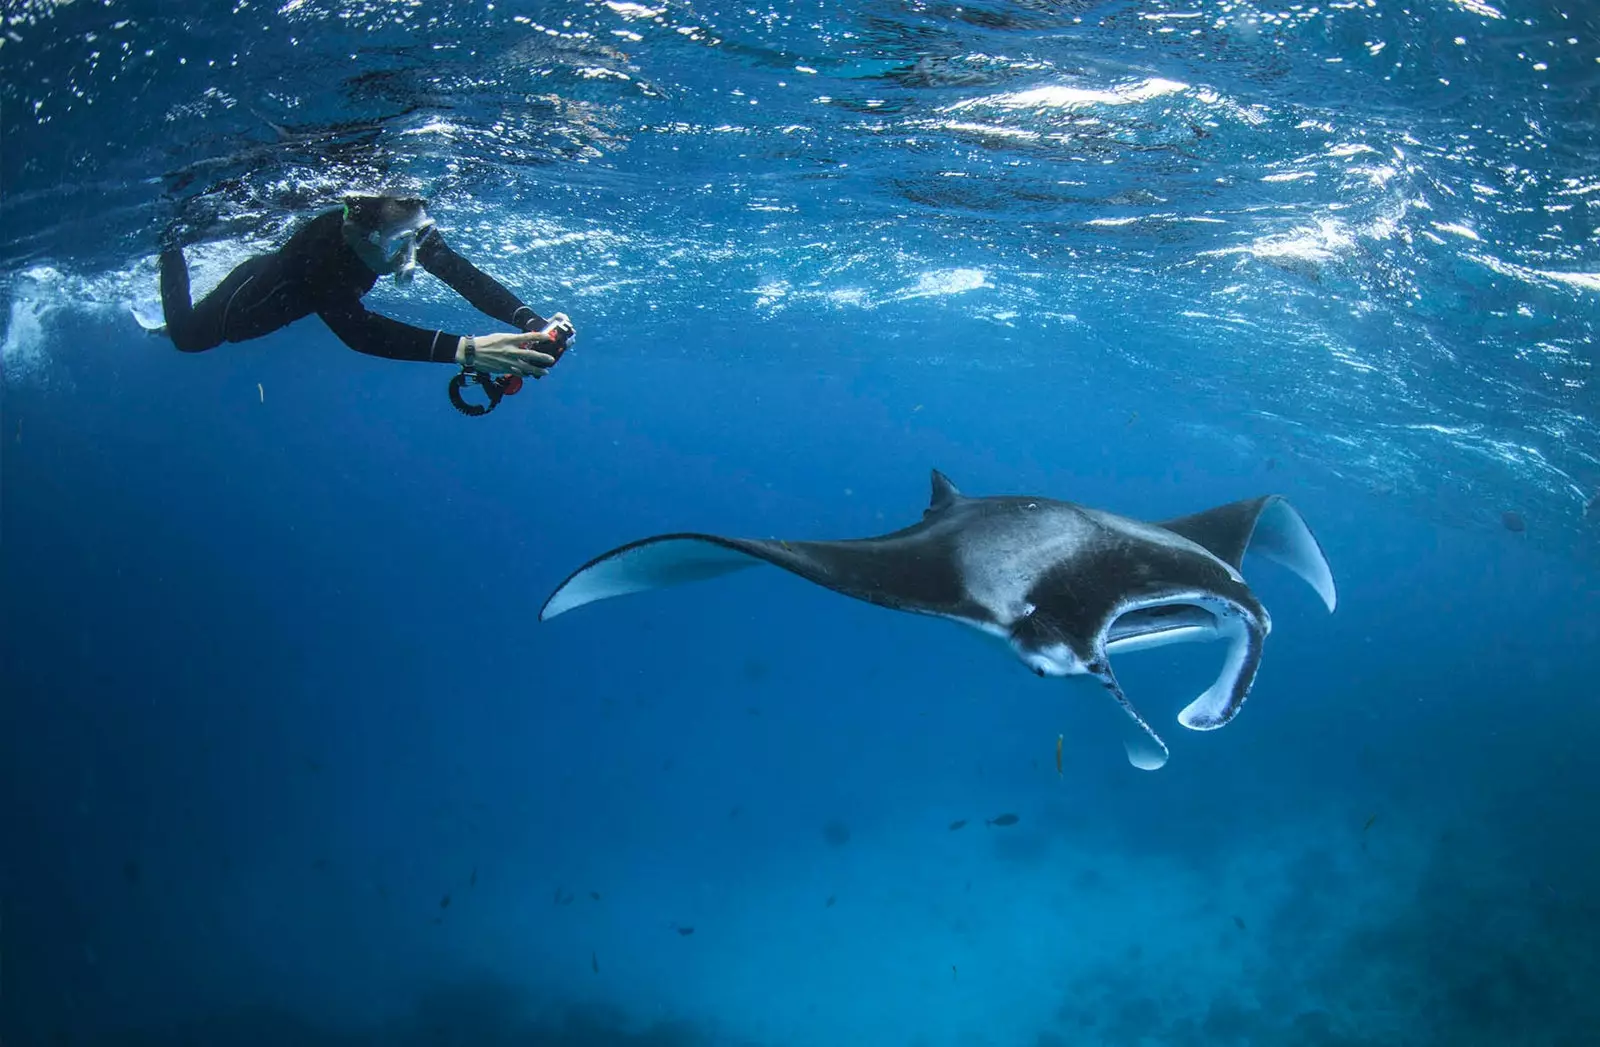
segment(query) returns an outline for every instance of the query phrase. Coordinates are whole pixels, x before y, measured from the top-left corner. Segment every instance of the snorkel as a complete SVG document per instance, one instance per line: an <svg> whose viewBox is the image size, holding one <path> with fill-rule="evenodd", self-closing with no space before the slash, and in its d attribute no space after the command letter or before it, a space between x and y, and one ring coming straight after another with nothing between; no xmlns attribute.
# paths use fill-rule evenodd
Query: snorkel
<svg viewBox="0 0 1600 1047"><path fill-rule="evenodd" d="M419 198L355 197L346 199L343 212L345 241L368 267L378 274L393 274L397 286L406 286L414 280L419 265L416 259L417 242L435 224Z"/></svg>

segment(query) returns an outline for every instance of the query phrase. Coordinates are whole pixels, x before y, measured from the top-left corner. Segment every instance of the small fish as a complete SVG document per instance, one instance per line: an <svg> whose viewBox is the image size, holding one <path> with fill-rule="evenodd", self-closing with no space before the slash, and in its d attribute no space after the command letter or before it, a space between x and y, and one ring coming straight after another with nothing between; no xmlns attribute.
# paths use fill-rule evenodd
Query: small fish
<svg viewBox="0 0 1600 1047"><path fill-rule="evenodd" d="M1278 464L1278 460L1274 457L1268 457L1265 462L1265 468L1267 471L1271 471L1275 470Z"/></svg>
<svg viewBox="0 0 1600 1047"><path fill-rule="evenodd" d="M1063 753L1064 735L1059 733L1055 745L1055 762L1058 778L1063 777Z"/></svg>
<svg viewBox="0 0 1600 1047"><path fill-rule="evenodd" d="M589 895L592 900L597 902L601 900L601 896L600 893L594 891L590 891Z"/></svg>
<svg viewBox="0 0 1600 1047"><path fill-rule="evenodd" d="M261 404L264 404L264 388L262 383L258 383L258 392Z"/></svg>
<svg viewBox="0 0 1600 1047"><path fill-rule="evenodd" d="M591 965L592 969L595 974L599 974L599 967L596 953L592 952L591 955Z"/></svg>
<svg viewBox="0 0 1600 1047"><path fill-rule="evenodd" d="M956 831L968 824L968 819L961 819L951 822L948 827L949 831Z"/></svg>
<svg viewBox="0 0 1600 1047"><path fill-rule="evenodd" d="M952 980L956 980L958 976L957 969L956 965L952 964L951 966L952 972Z"/></svg>
<svg viewBox="0 0 1600 1047"><path fill-rule="evenodd" d="M1016 815L1011 813L1005 813L993 819L986 820L986 824L990 826L1009 826L1017 824L1020 818Z"/></svg>
<svg viewBox="0 0 1600 1047"><path fill-rule="evenodd" d="M1371 828L1377 818L1377 814L1373 812L1365 821L1362 828L1362 832L1364 833Z"/></svg>
<svg viewBox="0 0 1600 1047"><path fill-rule="evenodd" d="M1523 533L1526 529L1526 521L1520 513L1514 510L1507 510L1502 513L1502 521L1505 528L1512 533Z"/></svg>
<svg viewBox="0 0 1600 1047"><path fill-rule="evenodd" d="M1240 916L1234 915L1232 918L1237 928L1242 931L1246 930L1246 924Z"/></svg>
<svg viewBox="0 0 1600 1047"><path fill-rule="evenodd" d="M319 857L314 861L312 866L315 871L326 871L329 866L329 862L327 858L323 857Z"/></svg>
<svg viewBox="0 0 1600 1047"><path fill-rule="evenodd" d="M478 869L475 865L471 872L469 883L469 888L475 887L478 877Z"/></svg>
<svg viewBox="0 0 1600 1047"><path fill-rule="evenodd" d="M825 908L832 908L835 904L836 900L836 896L831 895L826 899Z"/></svg>
<svg viewBox="0 0 1600 1047"><path fill-rule="evenodd" d="M440 908L444 909L449 907L451 903L451 896L448 894L444 894L440 902Z"/></svg>
<svg viewBox="0 0 1600 1047"><path fill-rule="evenodd" d="M688 936L695 933L695 928L692 926L683 926L673 925L674 928L680 936Z"/></svg>

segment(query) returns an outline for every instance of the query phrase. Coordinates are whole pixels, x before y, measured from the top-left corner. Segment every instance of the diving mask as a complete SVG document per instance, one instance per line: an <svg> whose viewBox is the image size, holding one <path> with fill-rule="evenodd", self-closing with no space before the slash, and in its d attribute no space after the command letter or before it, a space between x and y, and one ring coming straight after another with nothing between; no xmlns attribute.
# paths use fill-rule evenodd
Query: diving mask
<svg viewBox="0 0 1600 1047"><path fill-rule="evenodd" d="M419 211L415 217L403 226L392 227L386 231L375 231L368 237L391 267L397 285L405 285L414 281L418 267L416 259L417 245L422 236L434 225L434 220Z"/></svg>
<svg viewBox="0 0 1600 1047"><path fill-rule="evenodd" d="M435 223L420 206L407 218L362 233L359 246L366 262L378 273L393 273L396 284L403 286L412 282L419 266L416 257L418 242ZM345 212L349 218L349 207Z"/></svg>

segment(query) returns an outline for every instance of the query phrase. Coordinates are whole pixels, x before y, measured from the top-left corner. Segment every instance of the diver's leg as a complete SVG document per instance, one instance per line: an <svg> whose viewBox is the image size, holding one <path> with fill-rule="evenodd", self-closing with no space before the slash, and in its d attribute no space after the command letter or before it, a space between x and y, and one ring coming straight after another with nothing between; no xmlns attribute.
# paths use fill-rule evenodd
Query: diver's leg
<svg viewBox="0 0 1600 1047"><path fill-rule="evenodd" d="M159 261L160 275L160 290L167 331L177 349L186 352L200 352L221 343L220 330L215 328L209 332L201 328L197 321L191 299L189 272L181 248L175 247L162 251Z"/></svg>
<svg viewBox="0 0 1600 1047"><path fill-rule="evenodd" d="M255 256L240 264L214 289L199 302L192 304L188 269L181 249L174 248L162 252L160 259L160 285L167 330L175 346L183 352L201 352L215 347L226 340L235 341L243 340L237 331L232 339L228 337L229 307L249 298L248 290L253 288L270 264L271 256Z"/></svg>

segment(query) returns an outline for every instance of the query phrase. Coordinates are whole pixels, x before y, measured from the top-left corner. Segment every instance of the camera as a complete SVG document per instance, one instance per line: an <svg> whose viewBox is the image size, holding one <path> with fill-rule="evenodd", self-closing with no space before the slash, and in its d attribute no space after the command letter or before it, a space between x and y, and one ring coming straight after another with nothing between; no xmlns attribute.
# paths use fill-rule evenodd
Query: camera
<svg viewBox="0 0 1600 1047"><path fill-rule="evenodd" d="M534 345L558 360L575 339L575 328L565 315L559 313L537 333L551 338L550 343L538 343Z"/></svg>

